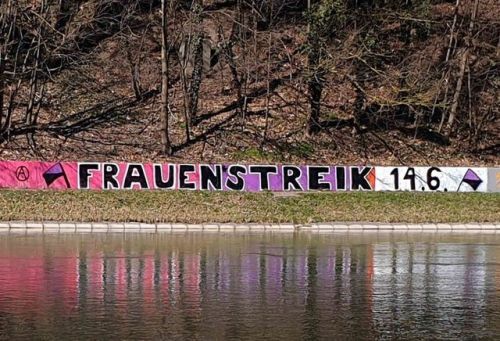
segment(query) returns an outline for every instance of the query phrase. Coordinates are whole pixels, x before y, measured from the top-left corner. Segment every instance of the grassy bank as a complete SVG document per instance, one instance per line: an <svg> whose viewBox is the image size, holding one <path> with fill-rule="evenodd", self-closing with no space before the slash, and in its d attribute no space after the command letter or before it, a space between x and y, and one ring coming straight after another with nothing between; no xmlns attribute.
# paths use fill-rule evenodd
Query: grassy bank
<svg viewBox="0 0 500 341"><path fill-rule="evenodd" d="M181 192L121 191L105 192L69 191L65 192L47 191L14 191L2 190L0 194L0 221L16 220L107 221L174 222L192 223L219 222L299 223L343 221L398 222L416 223L421 222L500 222L500 195L475 193L466 194L450 193L325 193L303 194L295 196L276 196L270 193Z"/></svg>

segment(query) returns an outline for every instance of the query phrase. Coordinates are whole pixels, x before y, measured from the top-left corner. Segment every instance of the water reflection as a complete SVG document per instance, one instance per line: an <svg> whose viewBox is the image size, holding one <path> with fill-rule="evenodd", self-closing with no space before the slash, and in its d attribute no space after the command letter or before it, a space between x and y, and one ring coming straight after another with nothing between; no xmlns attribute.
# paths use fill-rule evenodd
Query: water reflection
<svg viewBox="0 0 500 341"><path fill-rule="evenodd" d="M370 234L348 235L277 234L191 234L162 235L108 235L0 236L0 334L8 338L17 337L65 338L77 334L87 338L218 339L222 338L315 339L347 338L364 339L391 337L424 338L493 337L500 332L500 236L418 235Z"/></svg>

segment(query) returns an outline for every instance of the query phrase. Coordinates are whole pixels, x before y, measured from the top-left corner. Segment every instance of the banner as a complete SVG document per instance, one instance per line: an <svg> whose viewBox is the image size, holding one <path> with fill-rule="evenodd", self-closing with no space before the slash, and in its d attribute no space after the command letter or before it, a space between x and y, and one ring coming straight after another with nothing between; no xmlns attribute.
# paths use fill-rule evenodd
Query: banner
<svg viewBox="0 0 500 341"><path fill-rule="evenodd" d="M221 191L366 191L465 192L499 192L500 178L499 168L458 167L392 167L313 165L307 166L285 165L200 164L174 164L168 163L156 164L94 162L66 162L0 161L0 188L17 189L73 189L106 190L132 189L155 190L198 190Z"/></svg>

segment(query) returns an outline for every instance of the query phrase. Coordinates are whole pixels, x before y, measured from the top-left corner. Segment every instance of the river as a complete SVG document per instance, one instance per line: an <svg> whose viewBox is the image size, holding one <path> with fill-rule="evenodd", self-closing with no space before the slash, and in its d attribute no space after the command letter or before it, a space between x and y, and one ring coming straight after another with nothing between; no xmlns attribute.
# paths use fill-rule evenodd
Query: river
<svg viewBox="0 0 500 341"><path fill-rule="evenodd" d="M41 235L0 234L0 339L167 339L210 340L217 339L324 340L355 339L434 339L479 338L492 339L500 335L500 235L443 233L367 233L319 234L300 232L292 233L204 233L133 234L49 234Z"/></svg>

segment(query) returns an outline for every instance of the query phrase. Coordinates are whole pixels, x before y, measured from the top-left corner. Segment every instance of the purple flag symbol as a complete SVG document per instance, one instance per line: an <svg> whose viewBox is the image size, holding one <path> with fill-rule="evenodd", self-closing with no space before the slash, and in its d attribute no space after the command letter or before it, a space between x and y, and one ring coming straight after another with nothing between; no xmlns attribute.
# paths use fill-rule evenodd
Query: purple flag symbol
<svg viewBox="0 0 500 341"><path fill-rule="evenodd" d="M43 177L48 187L55 181L59 178L62 177L64 178L67 188L71 188L67 177L63 167L62 167L61 163L57 163L52 166L44 173L43 172Z"/></svg>
<svg viewBox="0 0 500 341"><path fill-rule="evenodd" d="M468 169L464 176L462 180L462 182L464 182L471 186L474 190L478 190L477 189L483 181L472 169Z"/></svg>

